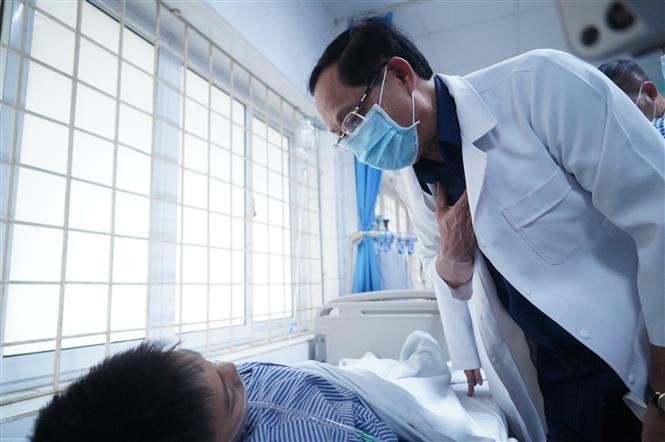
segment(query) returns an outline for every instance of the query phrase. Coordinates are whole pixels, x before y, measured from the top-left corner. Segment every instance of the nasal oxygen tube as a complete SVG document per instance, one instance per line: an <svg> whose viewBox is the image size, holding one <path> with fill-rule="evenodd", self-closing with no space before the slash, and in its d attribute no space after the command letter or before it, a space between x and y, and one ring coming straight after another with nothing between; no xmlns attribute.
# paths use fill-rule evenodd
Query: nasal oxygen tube
<svg viewBox="0 0 665 442"><path fill-rule="evenodd" d="M366 432L352 426L340 423L327 418L313 416L301 411L295 410L282 406L264 402L252 401L248 401L247 404L248 408L261 408L274 410L285 414L289 414L298 418L310 420L327 427L340 430L357 437L364 442L382 442L382 440L371 435Z"/></svg>

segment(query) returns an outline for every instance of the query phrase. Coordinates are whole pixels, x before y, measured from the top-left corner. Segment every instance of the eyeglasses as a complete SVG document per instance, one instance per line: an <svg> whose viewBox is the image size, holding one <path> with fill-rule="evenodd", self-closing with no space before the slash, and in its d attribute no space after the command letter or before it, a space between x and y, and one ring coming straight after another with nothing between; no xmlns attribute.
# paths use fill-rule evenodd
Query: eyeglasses
<svg viewBox="0 0 665 442"><path fill-rule="evenodd" d="M365 121L365 117L359 113L359 110L375 84L381 71L388 62L382 62L379 66L374 74L371 78L369 83L362 96L352 112L348 113L343 120L341 125L342 133L334 144L334 147L344 150L350 150L345 140L349 136Z"/></svg>

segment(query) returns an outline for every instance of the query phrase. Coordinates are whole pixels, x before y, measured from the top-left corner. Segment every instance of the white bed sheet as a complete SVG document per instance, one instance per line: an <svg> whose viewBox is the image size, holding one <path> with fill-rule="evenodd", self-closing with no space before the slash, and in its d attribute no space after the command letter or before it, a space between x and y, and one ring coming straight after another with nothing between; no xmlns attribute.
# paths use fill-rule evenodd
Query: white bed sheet
<svg viewBox="0 0 665 442"><path fill-rule="evenodd" d="M438 347L437 341L425 332L415 332L406 341L399 360L378 358L370 352L358 359L344 359L340 361L339 368L355 370L367 370L401 387L412 395L420 405L445 421L447 426L454 426L476 436L498 441L515 440L509 438L506 420L502 412L492 397L487 383L477 387L473 397L468 397L466 393L467 389L466 378L462 370L451 372L448 365L444 362L440 352L433 351L433 346Z"/></svg>

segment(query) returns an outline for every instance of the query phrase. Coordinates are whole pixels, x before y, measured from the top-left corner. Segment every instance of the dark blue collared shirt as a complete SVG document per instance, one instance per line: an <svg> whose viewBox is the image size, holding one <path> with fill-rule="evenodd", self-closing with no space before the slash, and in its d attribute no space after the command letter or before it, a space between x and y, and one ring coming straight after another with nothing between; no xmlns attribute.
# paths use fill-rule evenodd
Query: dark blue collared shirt
<svg viewBox="0 0 665 442"><path fill-rule="evenodd" d="M502 276L487 258L483 255L495 285L498 297L512 318L521 328L527 337L538 346L538 358L537 370L540 381L551 381L580 377L606 369L604 362L555 322L533 305ZM416 175L424 191L430 193L426 184L443 183L447 190L448 204L452 205L466 189L462 155L461 133L454 100L442 80L435 75L435 83L437 98L437 124L438 146L443 159L443 163L422 158L413 166Z"/></svg>
<svg viewBox="0 0 665 442"><path fill-rule="evenodd" d="M462 148L461 133L454 100L450 94L446 86L439 77L435 76L435 84L437 96L437 134L440 152L443 158L443 163L425 158L421 158L413 167L422 188L426 193L431 193L426 184L443 182L447 192L447 201L449 205L454 204L464 191L466 187L462 156Z"/></svg>

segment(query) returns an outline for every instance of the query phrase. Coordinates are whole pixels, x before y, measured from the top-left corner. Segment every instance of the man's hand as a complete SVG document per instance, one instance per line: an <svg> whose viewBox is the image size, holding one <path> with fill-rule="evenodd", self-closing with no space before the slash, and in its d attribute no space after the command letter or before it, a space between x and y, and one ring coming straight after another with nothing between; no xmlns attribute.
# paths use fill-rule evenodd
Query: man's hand
<svg viewBox="0 0 665 442"><path fill-rule="evenodd" d="M463 370L467 378L468 388L467 392L467 396L471 397L474 393L474 387L477 385L482 385L483 383L481 374L480 369L471 369L467 370Z"/></svg>
<svg viewBox="0 0 665 442"><path fill-rule="evenodd" d="M649 402L643 424L641 438L642 436L642 442L660 442L665 441L665 411L661 410L651 403Z"/></svg>
<svg viewBox="0 0 665 442"><path fill-rule="evenodd" d="M472 224L467 194L466 190L453 206L448 207L444 185L438 183L436 189L436 219L439 227L440 243L440 252L435 261L435 267L440 277L449 285L454 288L463 284L469 280L473 273L473 254L477 246Z"/></svg>

